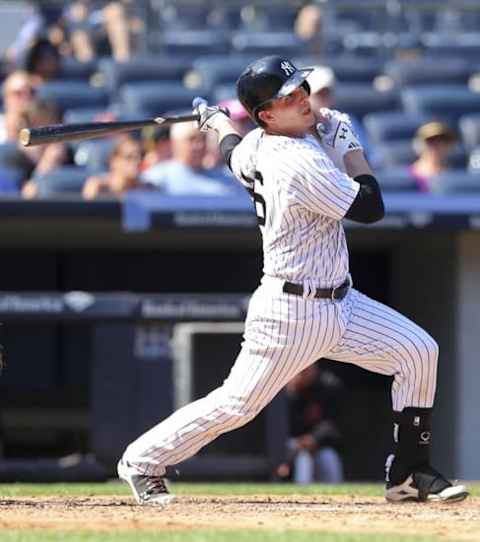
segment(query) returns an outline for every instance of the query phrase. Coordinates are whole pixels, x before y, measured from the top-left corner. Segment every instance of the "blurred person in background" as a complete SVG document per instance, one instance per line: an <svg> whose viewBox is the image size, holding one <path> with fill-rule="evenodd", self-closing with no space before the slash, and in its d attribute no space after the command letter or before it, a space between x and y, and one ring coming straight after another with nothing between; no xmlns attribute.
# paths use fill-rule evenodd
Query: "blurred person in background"
<svg viewBox="0 0 480 542"><path fill-rule="evenodd" d="M419 127L415 135L413 142L413 146L415 151L418 156L417 160L409 166L408 171L416 181L421 192L431 192L436 190L434 183L434 177L448 169L448 155L457 141L457 135L450 129L448 125L442 122L428 122Z"/></svg>
<svg viewBox="0 0 480 542"><path fill-rule="evenodd" d="M91 200L103 197L119 197L127 192L141 187L146 189L146 186L140 184L140 168L142 161L143 155L141 142L129 136L119 137L118 142L114 145L109 161L109 171L102 175L96 175L88 178L85 183L82 193L84 199Z"/></svg>
<svg viewBox="0 0 480 542"><path fill-rule="evenodd" d="M142 180L159 188L165 193L173 195L190 195L199 194L221 196L238 193L237 183L233 183L231 177L226 175L217 168L205 168L204 163L207 151L207 142L206 133L198 131L195 122L174 124L170 130L170 134L172 149L172 156L171 160L161 162L144 171L142 175Z"/></svg>
<svg viewBox="0 0 480 542"><path fill-rule="evenodd" d="M315 482L334 483L339 483L343 481L343 464L338 449L341 443L341 434L336 422L338 407L341 403L343 398L343 385L336 375L326 369L320 368L318 364L313 364L296 375L286 386L288 406L289 428L290 437L287 443L286 461L278 466L274 475L275 480L291 480L297 483L307 484Z"/></svg>
<svg viewBox="0 0 480 542"><path fill-rule="evenodd" d="M5 53L5 60L13 67L19 67L26 52L30 47L32 43L41 38L50 40L53 44L58 45L65 40L62 24L62 18L65 6L65 2L58 0L29 0L32 7L32 12L23 25L18 33L17 37Z"/></svg>
<svg viewBox="0 0 480 542"><path fill-rule="evenodd" d="M322 51L323 42L322 25L322 11L320 6L316 4L307 4L300 9L295 20L294 27L294 32L305 44L309 53L321 55Z"/></svg>
<svg viewBox="0 0 480 542"><path fill-rule="evenodd" d="M14 71L5 79L2 90L3 98L4 112L0 116L0 144L9 141L17 141L20 130L25 127L25 116L28 108L34 99L34 89L29 74L24 71Z"/></svg>
<svg viewBox="0 0 480 542"><path fill-rule="evenodd" d="M331 109L335 110L335 94L336 78L332 69L327 66L316 65L307 80L311 88L310 101L311 105L314 111L318 112L323 108ZM372 167L378 166L380 160L370 144L365 130L361 122L347 111L346 112L350 118L353 128L361 143L368 161Z"/></svg>
<svg viewBox="0 0 480 542"><path fill-rule="evenodd" d="M28 147L19 147L18 152L18 167L24 168L24 178L28 179L24 184L22 188L22 196L27 199L35 198L38 192L38 188L34 177L43 175L55 169L60 166L68 164L73 164L73 156L70 148L64 143L52 143L48 144ZM29 127L36 127L51 124L57 124L62 122L62 116L57 106L52 102L40 99L35 99L28 107L25 114L25 125Z"/></svg>
<svg viewBox="0 0 480 542"><path fill-rule="evenodd" d="M134 13L136 5L132 0L76 0L69 8L66 14L67 22L73 54L77 59L84 62L92 60L101 53L101 36L105 33L108 43L109 53L116 61L126 61L131 57L136 34L140 34L144 29L144 23L140 17Z"/></svg>
<svg viewBox="0 0 480 542"><path fill-rule="evenodd" d="M43 38L34 42L26 52L24 62L25 71L29 74L33 85L38 86L54 79L58 78L61 68L62 59L58 48L48 40Z"/></svg>
<svg viewBox="0 0 480 542"><path fill-rule="evenodd" d="M161 126L147 126L142 131L142 139L144 152L144 156L141 165L141 171L144 171L159 163L171 159L172 153L170 135L170 128Z"/></svg>

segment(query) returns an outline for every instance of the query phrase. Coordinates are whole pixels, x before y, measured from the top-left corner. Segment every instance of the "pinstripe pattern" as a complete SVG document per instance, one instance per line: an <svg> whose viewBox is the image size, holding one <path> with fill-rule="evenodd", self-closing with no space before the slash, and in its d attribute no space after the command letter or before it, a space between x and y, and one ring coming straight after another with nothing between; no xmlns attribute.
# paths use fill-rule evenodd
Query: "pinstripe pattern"
<svg viewBox="0 0 480 542"><path fill-rule="evenodd" d="M259 128L249 133L233 152L231 163L233 172L250 193L260 193L266 203L266 223L262 229L265 274L298 283L308 281L320 288L340 284L348 272L348 251L343 228L340 221L354 200L359 188L358 184L334 166L321 147L312 136L296 139L280 136L267 135ZM257 171L262 173L263 184L253 182Z"/></svg>
<svg viewBox="0 0 480 542"><path fill-rule="evenodd" d="M438 352L438 345L424 330L396 311L353 290L345 302L346 329L341 341L326 355L331 359L355 364L377 373L394 376L392 388L392 402L394 411L402 411L405 406L428 408L433 406L436 387Z"/></svg>
<svg viewBox="0 0 480 542"><path fill-rule="evenodd" d="M182 408L129 445L123 457L141 473L163 475L167 466L174 465L190 457L221 434L244 425L259 413L295 374L322 357L355 364L371 371L393 376L392 399L394 410L401 411L406 407L432 407L435 393L438 351L437 344L423 329L392 309L352 289L341 302L313 298L311 294L318 287L332 287L343 283L348 273L348 253L341 219L358 193L358 184L335 168L313 138L293 139L280 136L267 136L259 128L246 136L232 153L232 170L265 212L261 225L264 253L264 278L250 301L241 351L228 377L222 385L205 397ZM283 294L282 287L285 280L304 284L304 297Z"/></svg>

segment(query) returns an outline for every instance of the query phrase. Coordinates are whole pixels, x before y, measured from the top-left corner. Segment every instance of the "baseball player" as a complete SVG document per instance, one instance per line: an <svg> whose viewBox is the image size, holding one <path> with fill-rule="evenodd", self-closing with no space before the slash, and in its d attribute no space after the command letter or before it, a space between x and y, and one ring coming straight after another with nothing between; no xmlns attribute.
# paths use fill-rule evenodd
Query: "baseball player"
<svg viewBox="0 0 480 542"><path fill-rule="evenodd" d="M436 385L438 345L426 332L404 316L354 289L349 272L347 246L341 220L345 218L362 223L376 222L384 216L382 195L347 116L332 110L313 111L309 101L308 69L298 69L287 59L272 55L247 66L237 82L238 98L258 126L242 138L225 112L218 107L211 107L202 99L194 99L194 110L201 115L199 129L217 133L221 151L234 174L249 192L254 203L263 240L264 265L261 283L250 300L241 351L224 383L208 395L180 409L128 445L118 465L118 476L129 483L138 504L166 504L174 498L165 482L165 469L190 457L221 434L242 426L254 418L297 373L322 357L354 364L377 373L393 376L392 393L395 451L387 460L387 501L460 501L469 494L463 485L453 485L430 466L431 417Z"/></svg>

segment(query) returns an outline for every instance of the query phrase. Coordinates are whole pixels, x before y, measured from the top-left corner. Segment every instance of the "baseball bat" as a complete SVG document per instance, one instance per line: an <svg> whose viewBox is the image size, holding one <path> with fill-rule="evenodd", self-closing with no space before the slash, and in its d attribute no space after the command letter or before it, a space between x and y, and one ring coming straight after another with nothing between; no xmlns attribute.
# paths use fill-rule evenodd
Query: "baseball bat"
<svg viewBox="0 0 480 542"><path fill-rule="evenodd" d="M26 147L57 142L80 141L119 133L142 128L148 126L158 125L167 126L181 122L190 122L199 120L199 115L198 114L187 115L163 117L157 117L152 119L118 122L98 122L74 124L62 124L50 125L34 128L25 128L20 131L19 138L20 143Z"/></svg>

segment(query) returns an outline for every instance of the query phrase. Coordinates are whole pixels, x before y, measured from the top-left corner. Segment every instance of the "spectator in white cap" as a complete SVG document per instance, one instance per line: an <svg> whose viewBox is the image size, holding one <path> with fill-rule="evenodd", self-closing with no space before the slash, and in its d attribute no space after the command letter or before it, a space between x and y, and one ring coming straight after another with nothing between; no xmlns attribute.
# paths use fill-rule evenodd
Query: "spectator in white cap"
<svg viewBox="0 0 480 542"><path fill-rule="evenodd" d="M318 112L321 108L336 109L335 98L336 77L333 71L330 67L322 65L317 65L307 79L310 87L310 100L313 110ZM374 167L378 165L379 160L368 141L368 137L360 121L348 111L341 111L348 114L352 122L353 127L364 149L366 157L369 161L371 166Z"/></svg>

